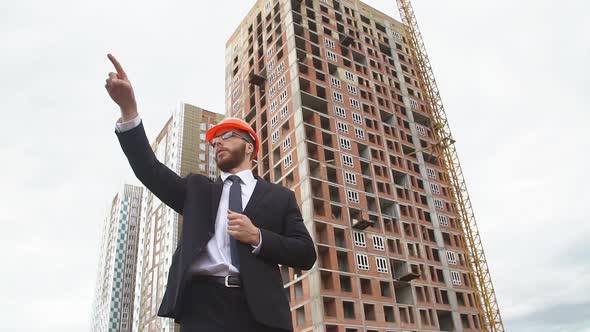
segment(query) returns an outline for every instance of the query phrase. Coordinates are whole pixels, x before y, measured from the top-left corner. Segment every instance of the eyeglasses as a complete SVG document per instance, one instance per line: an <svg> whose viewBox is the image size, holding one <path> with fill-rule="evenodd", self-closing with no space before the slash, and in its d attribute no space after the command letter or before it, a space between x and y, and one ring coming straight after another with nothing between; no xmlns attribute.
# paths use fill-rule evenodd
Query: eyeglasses
<svg viewBox="0 0 590 332"><path fill-rule="evenodd" d="M236 136L241 138L245 141L249 143L250 143L250 140L249 140L245 137L234 131L228 131L216 137L215 137L211 140L210 145L214 148L216 147L218 139L220 138L224 140L226 140L232 137L232 136Z"/></svg>

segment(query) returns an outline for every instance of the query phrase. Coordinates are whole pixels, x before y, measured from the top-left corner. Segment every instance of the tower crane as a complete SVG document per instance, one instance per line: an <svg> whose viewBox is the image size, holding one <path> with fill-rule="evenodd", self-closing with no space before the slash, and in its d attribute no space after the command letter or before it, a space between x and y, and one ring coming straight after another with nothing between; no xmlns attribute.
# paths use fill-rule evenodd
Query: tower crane
<svg viewBox="0 0 590 332"><path fill-rule="evenodd" d="M418 78L424 92L427 110L433 121L432 130L434 141L439 143L433 145L433 149L440 156L441 166L451 177L446 179L458 206L460 229L465 238L466 254L473 270L472 284L476 286L475 291L480 303L480 319L487 331L500 332L505 331L490 274L480 235L462 171L446 115L433 72L410 0L396 0L402 21L406 27L409 41L417 67Z"/></svg>

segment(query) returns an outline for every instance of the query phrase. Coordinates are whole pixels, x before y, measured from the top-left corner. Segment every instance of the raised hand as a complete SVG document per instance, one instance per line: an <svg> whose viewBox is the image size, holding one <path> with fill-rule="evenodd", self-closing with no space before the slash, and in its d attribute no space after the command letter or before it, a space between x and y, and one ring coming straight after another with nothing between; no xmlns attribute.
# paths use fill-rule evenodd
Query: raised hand
<svg viewBox="0 0 590 332"><path fill-rule="evenodd" d="M124 121L131 120L137 116L137 106L132 85L121 65L112 54L107 54L108 58L114 66L116 70L116 73L110 72L106 81L105 87L110 96L115 103L118 104L121 110L121 115Z"/></svg>

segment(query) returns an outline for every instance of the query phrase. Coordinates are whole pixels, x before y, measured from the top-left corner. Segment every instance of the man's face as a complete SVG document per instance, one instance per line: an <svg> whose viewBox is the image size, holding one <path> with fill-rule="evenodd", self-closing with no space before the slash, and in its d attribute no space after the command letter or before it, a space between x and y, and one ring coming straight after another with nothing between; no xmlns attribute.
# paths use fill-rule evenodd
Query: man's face
<svg viewBox="0 0 590 332"><path fill-rule="evenodd" d="M230 130L226 130L219 133L216 139L215 152L215 157L216 163L219 169L225 172L237 167L243 163L246 157L246 147L248 143L241 138L235 135L225 140L219 136ZM242 135L244 134L238 131L232 130Z"/></svg>

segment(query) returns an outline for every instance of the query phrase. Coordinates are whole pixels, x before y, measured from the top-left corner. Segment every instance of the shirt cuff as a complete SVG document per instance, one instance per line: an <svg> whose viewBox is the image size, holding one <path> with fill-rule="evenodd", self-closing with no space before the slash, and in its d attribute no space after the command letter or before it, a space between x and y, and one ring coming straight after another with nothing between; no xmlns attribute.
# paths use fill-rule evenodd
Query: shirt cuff
<svg viewBox="0 0 590 332"><path fill-rule="evenodd" d="M120 133L123 132L130 130L136 127L141 123L141 119L139 115L139 113L134 119L124 122L122 121L122 117L118 119L115 125L116 129L116 131Z"/></svg>
<svg viewBox="0 0 590 332"><path fill-rule="evenodd" d="M258 245L256 246L252 245L253 248L252 253L256 255L260 252L260 250L262 243L262 235L260 231L259 229L259 231L260 241Z"/></svg>

